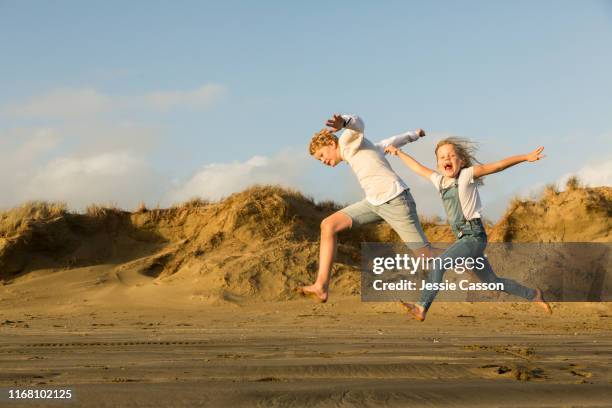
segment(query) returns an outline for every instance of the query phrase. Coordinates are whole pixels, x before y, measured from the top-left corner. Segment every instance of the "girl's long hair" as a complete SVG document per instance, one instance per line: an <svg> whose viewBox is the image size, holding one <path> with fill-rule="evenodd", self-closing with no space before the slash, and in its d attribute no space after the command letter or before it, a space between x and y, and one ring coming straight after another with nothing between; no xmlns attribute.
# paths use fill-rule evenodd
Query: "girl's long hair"
<svg viewBox="0 0 612 408"><path fill-rule="evenodd" d="M458 156L463 162L462 168L472 167L475 164L480 164L482 163L474 156L478 150L478 143L468 139L459 137L448 137L438 142L435 149L436 163L437 166L437 151L441 146L449 144L453 146ZM482 185L483 183L483 176L476 179L477 184Z"/></svg>

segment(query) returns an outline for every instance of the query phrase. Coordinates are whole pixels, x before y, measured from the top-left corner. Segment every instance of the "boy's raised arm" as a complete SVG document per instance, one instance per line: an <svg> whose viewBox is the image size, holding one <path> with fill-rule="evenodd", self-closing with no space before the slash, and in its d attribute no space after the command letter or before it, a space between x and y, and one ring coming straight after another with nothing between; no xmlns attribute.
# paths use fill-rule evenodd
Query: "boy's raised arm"
<svg viewBox="0 0 612 408"><path fill-rule="evenodd" d="M410 156L394 146L390 145L385 148L385 152L386 152L399 157L411 170L425 178L429 180L431 175L435 172L429 168L424 166Z"/></svg>
<svg viewBox="0 0 612 408"><path fill-rule="evenodd" d="M382 140L375 144L384 150L388 146L393 146L398 148L403 146L408 143L414 142L420 138L425 136L425 131L419 128L415 131L410 131L406 132L396 135L390 137Z"/></svg>
<svg viewBox="0 0 612 408"><path fill-rule="evenodd" d="M480 177L499 172L517 164L527 161L530 162L537 161L546 156L541 154L545 147L539 147L528 154L513 156L506 158L496 162L474 166L474 177Z"/></svg>
<svg viewBox="0 0 612 408"><path fill-rule="evenodd" d="M334 114L333 117L327 120L326 125L327 126L332 128L334 132L335 132L343 128L349 129L363 133L365 128L364 122L358 115L350 114Z"/></svg>

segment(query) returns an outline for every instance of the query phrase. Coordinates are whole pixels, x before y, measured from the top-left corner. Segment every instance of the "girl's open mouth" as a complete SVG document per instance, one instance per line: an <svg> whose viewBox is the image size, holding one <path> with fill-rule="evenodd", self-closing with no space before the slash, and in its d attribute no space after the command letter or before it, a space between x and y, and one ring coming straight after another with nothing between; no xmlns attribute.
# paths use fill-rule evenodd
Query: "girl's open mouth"
<svg viewBox="0 0 612 408"><path fill-rule="evenodd" d="M452 171L452 165L450 164L445 164L444 166L444 170L447 171Z"/></svg>

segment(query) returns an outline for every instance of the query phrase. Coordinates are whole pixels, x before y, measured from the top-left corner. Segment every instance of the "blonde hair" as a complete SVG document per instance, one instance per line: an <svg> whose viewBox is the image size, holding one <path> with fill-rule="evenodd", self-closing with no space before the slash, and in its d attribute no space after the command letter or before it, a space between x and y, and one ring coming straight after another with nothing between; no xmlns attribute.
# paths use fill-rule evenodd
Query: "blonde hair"
<svg viewBox="0 0 612 408"><path fill-rule="evenodd" d="M317 150L323 147L330 145L338 144L338 137L329 129L323 129L316 133L315 133L310 142L309 147L309 151L310 155L314 155Z"/></svg>
<svg viewBox="0 0 612 408"><path fill-rule="evenodd" d="M465 138L457 137L448 137L438 142L435 149L436 163L437 165L438 158L437 153L439 148L444 145L452 145L454 148L456 153L463 162L462 169L481 163L475 156L475 155L478 150L478 143ZM478 177L477 182L482 185L482 177Z"/></svg>

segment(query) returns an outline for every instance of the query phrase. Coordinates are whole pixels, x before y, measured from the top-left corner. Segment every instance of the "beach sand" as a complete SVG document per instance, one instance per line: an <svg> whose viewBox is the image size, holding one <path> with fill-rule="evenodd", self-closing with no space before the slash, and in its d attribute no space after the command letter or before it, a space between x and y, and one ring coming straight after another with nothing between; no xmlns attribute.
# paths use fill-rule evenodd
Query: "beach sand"
<svg viewBox="0 0 612 408"><path fill-rule="evenodd" d="M197 288L177 281L161 282L142 275L109 280L108 267L103 266L31 272L0 288L0 386L4 393L1 406L131 406L135 407L184 406L257 406L274 407L415 406L488 407L497 406L562 407L612 407L612 303L555 303L552 317L530 303L435 303L425 323L416 322L395 303L363 303L358 296L334 296L333 287L329 303L319 305L309 300L266 302L233 301L215 302L198 294ZM7 389L72 389L75 403L6 400Z"/></svg>

